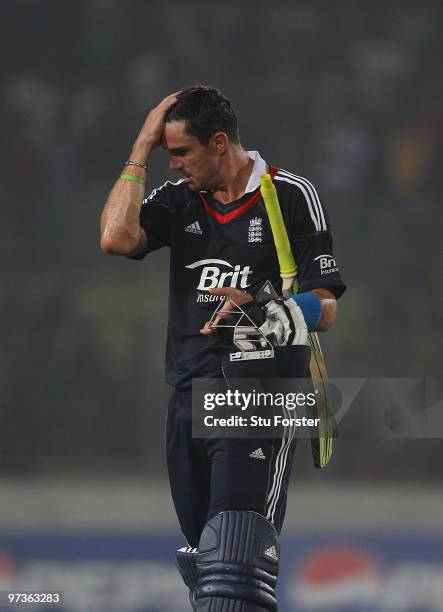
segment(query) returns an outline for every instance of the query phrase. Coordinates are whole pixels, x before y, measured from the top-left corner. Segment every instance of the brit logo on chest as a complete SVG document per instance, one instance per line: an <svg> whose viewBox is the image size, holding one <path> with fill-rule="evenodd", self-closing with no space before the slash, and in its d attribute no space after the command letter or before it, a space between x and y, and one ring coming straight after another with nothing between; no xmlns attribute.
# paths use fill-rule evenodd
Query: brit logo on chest
<svg viewBox="0 0 443 612"><path fill-rule="evenodd" d="M241 289L245 289L250 286L249 277L254 273L250 266L232 265L227 261L220 259L202 259L186 266L187 269L200 271L200 276L198 280L197 289L198 292L205 292L197 294L197 302L206 302L217 301L222 298L218 296L213 296L207 293L208 290L219 287L235 287Z"/></svg>

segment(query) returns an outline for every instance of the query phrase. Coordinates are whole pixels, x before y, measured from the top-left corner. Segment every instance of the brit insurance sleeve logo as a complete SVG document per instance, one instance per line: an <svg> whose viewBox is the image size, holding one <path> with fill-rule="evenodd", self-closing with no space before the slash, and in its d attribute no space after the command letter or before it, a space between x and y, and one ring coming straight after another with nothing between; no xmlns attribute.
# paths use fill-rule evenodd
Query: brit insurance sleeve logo
<svg viewBox="0 0 443 612"><path fill-rule="evenodd" d="M333 256L328 254L323 254L316 257L313 261L319 263L320 269L320 274L325 275L340 271Z"/></svg>

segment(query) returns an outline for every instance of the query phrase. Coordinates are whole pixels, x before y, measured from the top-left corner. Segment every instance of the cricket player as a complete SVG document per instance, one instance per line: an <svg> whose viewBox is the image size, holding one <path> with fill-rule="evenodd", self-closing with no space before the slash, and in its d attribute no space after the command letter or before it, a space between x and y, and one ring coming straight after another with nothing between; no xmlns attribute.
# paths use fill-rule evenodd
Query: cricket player
<svg viewBox="0 0 443 612"><path fill-rule="evenodd" d="M139 260L160 247L170 247L170 291L165 380L176 389L169 403L166 436L168 468L172 495L180 525L189 546L177 551L177 564L190 591L192 607L198 611L263 612L277 609L275 589L278 572L279 548L278 536L284 519L287 490L295 444L294 434L278 439L204 439L191 437L191 387L193 378L221 377L220 353L213 349L219 341L207 324L219 301L228 296L241 306L256 306L257 291L268 281L276 288L281 286L279 265L270 225L260 191L260 176L269 173L277 190L281 210L298 269L299 293L285 300L275 299L260 307L257 325L276 347L295 343L297 329L325 331L336 321L336 301L345 290L333 252L332 236L327 211L311 181L266 162L257 151L245 151L240 141L237 117L227 97L212 87L193 86L167 96L149 113L106 203L101 218L101 248L107 253ZM176 182L167 181L145 195L150 159L156 149L162 148L169 157L171 168L181 176Z"/></svg>

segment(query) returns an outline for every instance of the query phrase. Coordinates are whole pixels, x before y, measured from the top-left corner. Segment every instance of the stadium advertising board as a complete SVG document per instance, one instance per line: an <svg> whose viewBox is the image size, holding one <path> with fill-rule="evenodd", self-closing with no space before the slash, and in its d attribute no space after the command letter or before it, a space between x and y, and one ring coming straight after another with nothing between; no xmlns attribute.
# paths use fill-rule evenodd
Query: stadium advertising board
<svg viewBox="0 0 443 612"><path fill-rule="evenodd" d="M95 535L91 534L28 535L0 534L0 591L16 592L29 591L63 591L63 604L58 606L0 607L1 611L24 610L60 612L181 612L188 609L187 593L174 566L174 550L183 544L180 539L169 534L154 535L146 534ZM434 612L443 610L443 535L325 535L319 536L284 534L279 591L281 612L364 612L407 611Z"/></svg>

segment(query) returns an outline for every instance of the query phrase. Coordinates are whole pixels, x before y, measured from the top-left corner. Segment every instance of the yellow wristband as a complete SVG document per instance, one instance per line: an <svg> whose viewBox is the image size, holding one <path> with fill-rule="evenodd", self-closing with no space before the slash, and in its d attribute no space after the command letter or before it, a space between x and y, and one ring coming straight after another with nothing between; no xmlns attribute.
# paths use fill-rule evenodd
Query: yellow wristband
<svg viewBox="0 0 443 612"><path fill-rule="evenodd" d="M138 183L142 185L145 185L145 180L142 178L136 175L124 174L119 175L119 179L130 181Z"/></svg>

